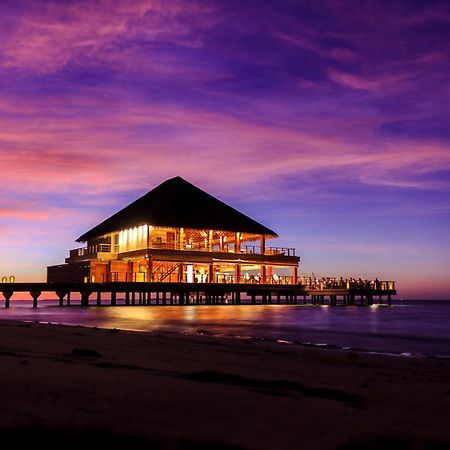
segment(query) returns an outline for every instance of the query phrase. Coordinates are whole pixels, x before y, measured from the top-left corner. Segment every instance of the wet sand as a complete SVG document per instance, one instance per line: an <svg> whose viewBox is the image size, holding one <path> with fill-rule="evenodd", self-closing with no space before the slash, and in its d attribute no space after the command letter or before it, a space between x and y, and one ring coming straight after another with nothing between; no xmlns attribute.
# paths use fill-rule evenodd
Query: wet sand
<svg viewBox="0 0 450 450"><path fill-rule="evenodd" d="M41 324L0 321L0 409L2 442L12 448L24 448L42 440L47 448L78 448L88 442L99 442L110 448L197 449L359 449L363 448L430 449L450 448L450 360L401 358L389 356L304 348L276 343L224 338L201 334L195 336L172 333L143 333Z"/></svg>

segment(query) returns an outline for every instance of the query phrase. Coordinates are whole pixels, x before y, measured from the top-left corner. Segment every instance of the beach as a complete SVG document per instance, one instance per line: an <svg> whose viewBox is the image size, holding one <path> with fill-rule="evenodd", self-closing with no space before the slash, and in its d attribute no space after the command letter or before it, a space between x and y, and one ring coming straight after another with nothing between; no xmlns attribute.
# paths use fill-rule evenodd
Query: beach
<svg viewBox="0 0 450 450"><path fill-rule="evenodd" d="M45 440L47 448L59 446L68 436L73 445L83 437L117 445L126 441L128 448L311 449L402 448L448 448L450 441L448 426L450 415L450 359L413 358L346 351L314 349L274 342L213 336L202 330L190 335L165 331L139 332L1 320L0 325L0 381L3 386L0 407L2 434L9 445L26 442L27 436Z"/></svg>

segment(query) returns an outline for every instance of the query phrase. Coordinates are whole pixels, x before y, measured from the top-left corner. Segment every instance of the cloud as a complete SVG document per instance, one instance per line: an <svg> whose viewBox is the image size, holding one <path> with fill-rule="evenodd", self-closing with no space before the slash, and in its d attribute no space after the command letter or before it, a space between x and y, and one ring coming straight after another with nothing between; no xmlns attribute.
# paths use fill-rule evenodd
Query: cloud
<svg viewBox="0 0 450 450"><path fill-rule="evenodd" d="M39 73L50 73L61 69L69 65L87 65L100 66L106 63L111 65L120 63L120 69L129 66L129 60L122 60L127 52L145 44L149 49L153 43L167 43L184 46L195 46L199 44L194 32L198 27L207 28L215 21L210 14L211 8L199 3L192 3L189 8L185 8L182 2L174 1L169 3L156 0L134 0L117 2L49 2L43 3L25 2L26 14L19 15L12 13L3 20L17 20L14 32L3 35L4 41L0 55L0 65L5 69L35 70ZM152 65L155 71L161 66L157 61L152 61Z"/></svg>

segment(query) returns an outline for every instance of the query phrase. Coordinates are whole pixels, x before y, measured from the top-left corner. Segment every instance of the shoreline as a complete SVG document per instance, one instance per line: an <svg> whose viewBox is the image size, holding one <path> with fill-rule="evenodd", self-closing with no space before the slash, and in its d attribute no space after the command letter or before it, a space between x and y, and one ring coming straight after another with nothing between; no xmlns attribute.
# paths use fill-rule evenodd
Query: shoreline
<svg viewBox="0 0 450 450"><path fill-rule="evenodd" d="M15 320L119 329L142 332L160 330L172 331L196 335L199 329L218 336L235 336L244 335L255 340L282 341L296 346L408 357L450 359L450 336L446 322L450 317L450 302L444 302L442 311L438 305L429 307L425 305L401 305L369 307L360 306L350 307L336 307L301 305L203 305L181 306L176 305L144 306L92 306L88 308L75 304L61 308L55 301L46 302L41 308L33 309L22 301L12 308L0 311L0 320Z"/></svg>
<svg viewBox="0 0 450 450"><path fill-rule="evenodd" d="M426 443L428 449L432 443L450 445L450 433L447 426L450 415L450 361L430 358L400 358L385 355L317 349L261 340L222 338L214 335L132 331L0 320L0 382L6 387L0 402L0 412L3 418L2 431L27 429L31 426L48 436L45 430L74 429L83 434L93 429L109 436L117 433L128 438L138 437L156 443L152 448L244 448L249 449L332 448L353 449L381 439L386 444L394 442Z"/></svg>
<svg viewBox="0 0 450 450"><path fill-rule="evenodd" d="M181 336L207 336L220 339L226 339L273 343L277 345L290 345L302 348L309 348L318 350L333 351L348 353L351 352L356 353L405 358L431 359L444 360L450 360L450 355L446 355L434 354L436 355L408 352L401 352L385 351L354 347L342 346L326 343L316 343L305 341L278 339L263 336L243 335L228 334L211 332L205 329L198 329L196 333L179 331L174 329L154 330L143 330L128 328L115 328L75 324L60 322L29 320L18 320L0 319L6 321L36 324L86 328L91 329L97 329L110 331L113 330L140 333L147 333L151 334L160 332L164 333L177 334Z"/></svg>

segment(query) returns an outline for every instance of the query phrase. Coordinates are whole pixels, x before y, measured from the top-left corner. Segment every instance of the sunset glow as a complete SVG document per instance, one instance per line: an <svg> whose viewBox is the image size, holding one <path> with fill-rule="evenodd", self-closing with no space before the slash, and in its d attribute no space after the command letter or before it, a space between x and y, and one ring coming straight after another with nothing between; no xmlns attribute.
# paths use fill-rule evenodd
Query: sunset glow
<svg viewBox="0 0 450 450"><path fill-rule="evenodd" d="M45 281L46 266L63 262L76 238L166 179L180 175L280 234L274 245L295 247L302 259L299 273L397 280L398 298L450 298L450 120L449 97L450 3L435 1L364 2L174 1L67 2L19 0L0 4L0 199L0 277L14 275L17 281ZM133 230L129 239L145 239L146 227Z"/></svg>

